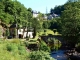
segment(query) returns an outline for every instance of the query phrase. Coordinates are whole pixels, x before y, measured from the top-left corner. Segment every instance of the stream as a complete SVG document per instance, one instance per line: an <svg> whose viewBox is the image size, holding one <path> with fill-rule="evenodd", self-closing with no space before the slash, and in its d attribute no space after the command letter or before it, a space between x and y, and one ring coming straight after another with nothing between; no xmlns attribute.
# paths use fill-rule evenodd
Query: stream
<svg viewBox="0 0 80 60"><path fill-rule="evenodd" d="M64 54L65 50L57 50L59 51L55 51L51 52L51 57L55 58L57 60L68 60L68 57Z"/></svg>

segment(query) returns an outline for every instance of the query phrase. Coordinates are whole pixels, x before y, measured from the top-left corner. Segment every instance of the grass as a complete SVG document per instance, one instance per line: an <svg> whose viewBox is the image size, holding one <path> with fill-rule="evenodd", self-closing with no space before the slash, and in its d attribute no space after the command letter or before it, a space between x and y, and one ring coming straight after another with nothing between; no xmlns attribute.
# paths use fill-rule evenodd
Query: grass
<svg viewBox="0 0 80 60"><path fill-rule="evenodd" d="M14 40L10 41L7 40L3 41L5 40L0 40L0 59L3 60L29 60L28 56L29 54L25 47L26 46L22 43L19 43L21 42L16 40L12 41Z"/></svg>
<svg viewBox="0 0 80 60"><path fill-rule="evenodd" d="M48 45L44 46L46 45L41 43L41 45L44 45L40 48L42 48L41 51L35 51L35 52L32 56L31 52L33 51L28 51L26 48L25 44L23 42L25 41L21 41L18 39L11 39L13 40L8 41L10 40L0 40L0 59L3 60L31 60L31 58L35 56L35 57L37 60L39 59L37 57L41 56L42 58L40 59L39 60L43 60L41 59L43 58L45 60L47 58L50 60L55 60L51 57L50 56L49 54L45 54L50 52L43 51L45 50L43 49L47 50L47 46ZM43 47L45 46L46 48ZM34 42L35 42L35 41L34 40ZM36 53L37 52L39 53ZM42 53L43 53L43 54L42 55ZM36 55L37 54L39 55ZM31 57L30 58L30 56L31 56Z"/></svg>

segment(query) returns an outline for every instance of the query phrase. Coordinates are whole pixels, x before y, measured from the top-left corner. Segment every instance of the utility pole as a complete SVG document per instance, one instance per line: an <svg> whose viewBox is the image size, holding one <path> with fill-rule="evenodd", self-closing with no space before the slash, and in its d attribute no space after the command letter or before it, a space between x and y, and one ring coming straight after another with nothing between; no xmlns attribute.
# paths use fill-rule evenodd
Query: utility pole
<svg viewBox="0 0 80 60"><path fill-rule="evenodd" d="M48 18L48 11L46 6L46 14L45 14ZM47 20L48 20L48 19L47 18Z"/></svg>
<svg viewBox="0 0 80 60"><path fill-rule="evenodd" d="M48 13L47 8L46 6L46 15Z"/></svg>

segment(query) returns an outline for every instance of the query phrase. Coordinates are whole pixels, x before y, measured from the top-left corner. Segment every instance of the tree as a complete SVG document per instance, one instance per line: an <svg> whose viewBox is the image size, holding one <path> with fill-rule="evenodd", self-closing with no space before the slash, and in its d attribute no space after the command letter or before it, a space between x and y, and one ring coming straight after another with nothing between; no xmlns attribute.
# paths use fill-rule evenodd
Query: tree
<svg viewBox="0 0 80 60"><path fill-rule="evenodd" d="M15 21L13 19L14 17L13 16L7 13L4 13L4 12L0 14L0 18L2 22L4 22L6 25L7 26Z"/></svg>
<svg viewBox="0 0 80 60"><path fill-rule="evenodd" d="M19 28L20 24L22 27L27 27L28 23L32 18L32 15L31 8L28 9L22 4L18 1L16 0L0 0L0 16L1 22L3 22L7 27L5 28L12 26L10 25L15 24L18 26L15 28ZM17 33L17 30L16 31ZM17 35L16 34L16 36L17 36Z"/></svg>
<svg viewBox="0 0 80 60"><path fill-rule="evenodd" d="M44 29L48 29L50 26L50 22L48 21L44 21L42 25Z"/></svg>
<svg viewBox="0 0 80 60"><path fill-rule="evenodd" d="M28 11L32 13L32 9L30 8L28 8Z"/></svg>
<svg viewBox="0 0 80 60"><path fill-rule="evenodd" d="M41 28L40 20L39 22L37 18L32 18L29 23L30 25L30 27L34 28L34 34L33 34L34 36L35 34L34 39L36 35L37 31L38 33Z"/></svg>
<svg viewBox="0 0 80 60"><path fill-rule="evenodd" d="M53 8L50 9L50 14L54 14L53 13L61 15L59 14L63 13L61 12L64 11L64 5L58 5L60 6L55 6L53 10Z"/></svg>
<svg viewBox="0 0 80 60"><path fill-rule="evenodd" d="M51 30L56 29L60 34L61 32L61 19L59 18L55 18L51 20L50 23L49 29L53 29Z"/></svg>
<svg viewBox="0 0 80 60"><path fill-rule="evenodd" d="M43 14L39 12L39 14L37 18L38 19L41 21L45 20L44 19L44 14Z"/></svg>
<svg viewBox="0 0 80 60"><path fill-rule="evenodd" d="M80 0L68 0L68 2L79 2Z"/></svg>
<svg viewBox="0 0 80 60"><path fill-rule="evenodd" d="M26 7L18 1L16 0L0 0L0 18L2 21L3 22L8 25L10 25L15 22L19 25L26 26L29 20L31 20L32 16L31 12L31 8L27 9L28 8L24 8Z"/></svg>
<svg viewBox="0 0 80 60"><path fill-rule="evenodd" d="M33 26L36 30L37 33L38 29L42 28L41 27L40 20L39 22L37 18L32 18L31 24L32 28Z"/></svg>
<svg viewBox="0 0 80 60"><path fill-rule="evenodd" d="M62 34L65 38L65 40L69 41L67 42L74 46L77 42L78 40L78 36L80 29L80 8L79 4L80 4L79 2L76 2L72 3L67 3L65 6L66 10L64 10L61 17L62 23Z"/></svg>
<svg viewBox="0 0 80 60"><path fill-rule="evenodd" d="M53 14L54 13L54 9L52 7L50 10L50 14Z"/></svg>

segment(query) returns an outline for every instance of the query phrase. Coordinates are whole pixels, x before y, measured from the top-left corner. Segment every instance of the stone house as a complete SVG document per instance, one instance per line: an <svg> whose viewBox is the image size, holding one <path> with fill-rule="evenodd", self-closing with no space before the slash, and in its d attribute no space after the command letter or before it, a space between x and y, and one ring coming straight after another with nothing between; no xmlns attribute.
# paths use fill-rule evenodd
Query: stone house
<svg viewBox="0 0 80 60"><path fill-rule="evenodd" d="M36 18L38 17L39 13L36 11L31 12L33 13L33 17Z"/></svg>
<svg viewBox="0 0 80 60"><path fill-rule="evenodd" d="M21 27L19 30L18 28L18 37L21 38L27 38L25 37L33 38L33 32L32 31L28 31L27 28L22 29Z"/></svg>
<svg viewBox="0 0 80 60"><path fill-rule="evenodd" d="M17 34L17 38L27 38L25 37L33 38L33 32L32 31L28 31L28 29L26 28L21 27L23 28L17 28L16 24L12 24L14 25L11 25L9 29L10 31L10 37L11 35L14 39L15 38Z"/></svg>

